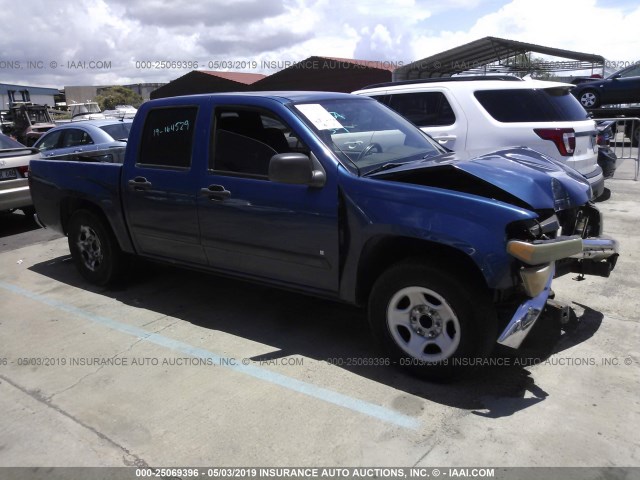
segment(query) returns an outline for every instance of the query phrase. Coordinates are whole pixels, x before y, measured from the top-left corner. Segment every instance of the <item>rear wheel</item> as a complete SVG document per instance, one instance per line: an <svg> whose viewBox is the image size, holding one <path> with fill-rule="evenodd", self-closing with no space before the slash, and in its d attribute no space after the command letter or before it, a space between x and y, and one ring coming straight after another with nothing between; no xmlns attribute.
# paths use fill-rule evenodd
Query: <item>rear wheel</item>
<svg viewBox="0 0 640 480"><path fill-rule="evenodd" d="M600 100L599 95L596 91L592 90L586 90L580 94L579 99L584 108L596 108L600 106Z"/></svg>
<svg viewBox="0 0 640 480"><path fill-rule="evenodd" d="M458 376L470 371L490 353L497 336L495 313L487 294L472 282L465 281L463 275L458 275L439 267L434 267L422 262L414 263L404 262L392 267L379 278L372 291L369 303L369 321L375 337L386 349L396 363L409 369L414 373L424 378L444 380Z"/></svg>
<svg viewBox="0 0 640 480"><path fill-rule="evenodd" d="M68 231L68 243L71 254L77 268L84 278L97 285L105 285L113 282L119 278L123 268L123 255L111 230L99 216L87 210L80 210L73 214L69 222Z"/></svg>

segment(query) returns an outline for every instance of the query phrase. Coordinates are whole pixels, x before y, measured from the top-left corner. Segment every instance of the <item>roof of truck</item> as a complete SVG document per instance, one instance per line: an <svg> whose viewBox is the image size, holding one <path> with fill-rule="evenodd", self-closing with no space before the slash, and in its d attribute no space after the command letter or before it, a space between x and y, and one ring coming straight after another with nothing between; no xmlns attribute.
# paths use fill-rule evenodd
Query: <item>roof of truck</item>
<svg viewBox="0 0 640 480"><path fill-rule="evenodd" d="M357 96L345 93L331 92L305 91L261 91L259 92L240 92L212 93L192 95L176 97L170 97L153 100L148 103L174 103L172 100L180 99L176 103L183 103L185 99L194 98L192 99L213 98L221 98L219 97L233 98L252 97L272 99L281 103L319 101L334 99L349 98L357 98Z"/></svg>

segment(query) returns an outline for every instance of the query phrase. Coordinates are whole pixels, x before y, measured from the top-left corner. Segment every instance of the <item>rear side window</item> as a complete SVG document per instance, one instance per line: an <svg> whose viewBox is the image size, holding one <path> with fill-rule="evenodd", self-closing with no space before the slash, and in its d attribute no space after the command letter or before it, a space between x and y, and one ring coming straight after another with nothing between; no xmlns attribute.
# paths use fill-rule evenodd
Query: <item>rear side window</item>
<svg viewBox="0 0 640 480"><path fill-rule="evenodd" d="M61 147L64 148L87 145L93 144L94 143L89 134L83 130L77 129L70 129L64 131L63 141L62 139Z"/></svg>
<svg viewBox="0 0 640 480"><path fill-rule="evenodd" d="M193 141L197 111L197 107L178 107L176 108L162 108L151 110L147 116L143 131L138 164L174 168L189 168L191 164Z"/></svg>
<svg viewBox="0 0 640 480"><path fill-rule="evenodd" d="M442 126L453 125L456 119L453 111L448 101L443 93L439 92L419 92L415 93L391 94L386 104L419 127Z"/></svg>
<svg viewBox="0 0 640 480"><path fill-rule="evenodd" d="M547 89L529 89L495 90L475 91L475 96L485 110L497 121L505 123L530 122L579 121L588 119L588 115L577 99L565 88L551 88Z"/></svg>
<svg viewBox="0 0 640 480"><path fill-rule="evenodd" d="M119 123L110 125L106 125L99 127L115 140L124 140L128 139L129 134L131 126L131 123Z"/></svg>

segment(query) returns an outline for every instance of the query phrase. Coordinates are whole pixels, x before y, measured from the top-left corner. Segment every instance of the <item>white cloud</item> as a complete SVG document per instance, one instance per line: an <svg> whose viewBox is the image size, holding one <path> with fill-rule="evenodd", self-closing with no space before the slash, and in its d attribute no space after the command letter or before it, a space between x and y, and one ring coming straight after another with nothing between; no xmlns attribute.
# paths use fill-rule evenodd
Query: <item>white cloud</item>
<svg viewBox="0 0 640 480"><path fill-rule="evenodd" d="M640 37L637 33L640 22L640 6L631 3L615 6L605 6L595 0L492 0L488 3L477 0L452 0L445 2L430 0L366 0L355 2L332 0L213 0L202 2L187 0L62 0L54 3L43 0L31 0L29 9L31 13L29 22L5 22L0 50L0 60L21 62L23 69L7 68L0 71L2 81L36 85L53 86L167 81L187 73L189 69L172 70L136 68L135 61L198 61L201 69L209 69L208 62L217 60L298 61L313 55L407 62L422 58L486 36L496 36L548 46L604 55L611 61L640 61ZM104 70L75 69L63 68L71 60L111 60L111 68ZM27 61L42 61L43 68L24 68ZM7 0L0 0L5 11L13 11ZM60 63L56 69L49 68L52 61ZM451 27L456 22L464 27ZM260 72L259 68L244 71Z"/></svg>

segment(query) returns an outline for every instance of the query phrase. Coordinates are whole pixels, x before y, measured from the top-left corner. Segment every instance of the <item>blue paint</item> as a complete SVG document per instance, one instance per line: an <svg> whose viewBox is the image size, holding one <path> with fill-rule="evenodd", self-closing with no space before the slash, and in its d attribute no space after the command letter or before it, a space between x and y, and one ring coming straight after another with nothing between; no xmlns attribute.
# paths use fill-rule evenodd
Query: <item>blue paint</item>
<svg viewBox="0 0 640 480"><path fill-rule="evenodd" d="M389 409L317 386L271 371L252 365L235 364L237 365L224 364L227 368L317 399L408 429L415 430L420 429L420 423L417 419L401 414ZM11 284L0 281L0 288L5 290L28 298L117 331L166 348L197 358L210 359L218 365L222 364L222 357L210 351L130 325L116 321L107 317L92 314L74 306L52 299Z"/></svg>

